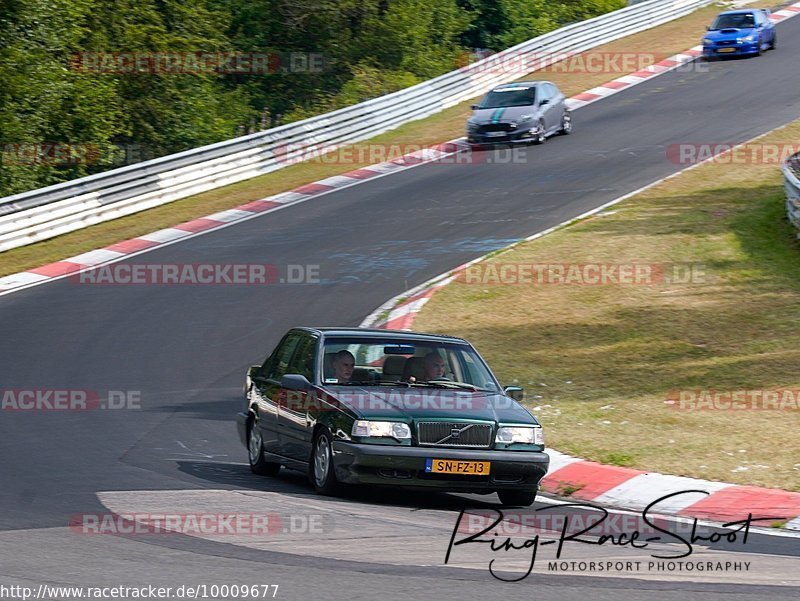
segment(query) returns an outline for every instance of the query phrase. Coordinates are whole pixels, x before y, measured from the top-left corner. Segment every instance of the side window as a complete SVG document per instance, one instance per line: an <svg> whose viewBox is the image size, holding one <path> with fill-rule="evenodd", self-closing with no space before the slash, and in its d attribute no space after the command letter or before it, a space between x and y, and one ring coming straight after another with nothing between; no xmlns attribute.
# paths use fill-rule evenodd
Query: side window
<svg viewBox="0 0 800 601"><path fill-rule="evenodd" d="M286 373L291 359L296 349L302 338L302 334L295 333L287 336L273 354L273 358L267 370L266 377L273 380L279 380Z"/></svg>
<svg viewBox="0 0 800 601"><path fill-rule="evenodd" d="M313 382L314 378L314 364L316 355L317 339L309 335L303 335L285 373L298 374L305 376L308 380Z"/></svg>
<svg viewBox="0 0 800 601"><path fill-rule="evenodd" d="M538 86L539 103L540 102L546 99L550 99L550 94L548 88L549 87L546 84Z"/></svg>
<svg viewBox="0 0 800 601"><path fill-rule="evenodd" d="M551 84L545 84L545 88L547 89L547 97L551 99L553 99L556 95L557 97L558 92L557 88Z"/></svg>

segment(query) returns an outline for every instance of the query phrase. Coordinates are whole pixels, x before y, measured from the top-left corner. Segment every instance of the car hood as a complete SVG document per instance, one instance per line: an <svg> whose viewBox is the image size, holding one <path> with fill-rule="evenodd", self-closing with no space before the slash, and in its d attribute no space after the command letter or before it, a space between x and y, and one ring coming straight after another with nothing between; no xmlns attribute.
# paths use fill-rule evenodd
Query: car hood
<svg viewBox="0 0 800 601"><path fill-rule="evenodd" d="M727 28L719 30L707 31L704 37L716 41L721 41L734 40L737 38L746 36L756 32L756 28Z"/></svg>
<svg viewBox="0 0 800 601"><path fill-rule="evenodd" d="M530 106L512 107L505 107L489 109L478 109L474 111L471 120L473 123L480 124L501 123L513 121L519 122L522 116L529 115L533 116L538 114L538 108Z"/></svg>
<svg viewBox="0 0 800 601"><path fill-rule="evenodd" d="M370 419L387 419L409 421L424 421L428 419L447 419L470 420L538 425L538 421L521 405L503 394L420 387L407 388L403 387L368 387L346 386L327 390L328 394L336 398L340 403L353 411L359 418Z"/></svg>

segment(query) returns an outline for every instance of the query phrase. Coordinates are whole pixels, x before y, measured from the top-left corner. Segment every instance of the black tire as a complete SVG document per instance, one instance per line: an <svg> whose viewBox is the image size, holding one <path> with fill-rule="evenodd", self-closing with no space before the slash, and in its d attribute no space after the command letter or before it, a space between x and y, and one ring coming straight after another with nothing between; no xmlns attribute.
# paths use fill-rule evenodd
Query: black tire
<svg viewBox="0 0 800 601"><path fill-rule="evenodd" d="M761 56L762 54L762 44L761 37L759 36L757 44L757 51L755 52L755 56Z"/></svg>
<svg viewBox="0 0 800 601"><path fill-rule="evenodd" d="M337 494L342 487L336 478L332 455L332 443L331 436L327 429L321 429L315 438L312 448L312 455L309 468L309 475L316 492L319 494L331 496Z"/></svg>
<svg viewBox="0 0 800 601"><path fill-rule="evenodd" d="M572 131L573 126L572 123L572 117L570 111L565 110L562 116L561 124L561 128L559 130L559 135L569 135Z"/></svg>
<svg viewBox="0 0 800 601"><path fill-rule="evenodd" d="M534 503L538 490L531 491L517 490L499 490L497 493L501 503L505 506L529 506Z"/></svg>
<svg viewBox="0 0 800 601"><path fill-rule="evenodd" d="M777 35L775 32L773 35L773 38L769 46L770 50L775 50L777 46Z"/></svg>
<svg viewBox="0 0 800 601"><path fill-rule="evenodd" d="M260 431L257 427L258 416L254 413L249 422L248 431L248 456L250 468L253 473L264 476L276 476L280 469L280 464L269 462L264 459L263 448L263 442L261 438Z"/></svg>
<svg viewBox="0 0 800 601"><path fill-rule="evenodd" d="M533 145L540 145L545 143L546 139L546 131L544 122L540 119L538 126L538 132L536 136L533 140Z"/></svg>

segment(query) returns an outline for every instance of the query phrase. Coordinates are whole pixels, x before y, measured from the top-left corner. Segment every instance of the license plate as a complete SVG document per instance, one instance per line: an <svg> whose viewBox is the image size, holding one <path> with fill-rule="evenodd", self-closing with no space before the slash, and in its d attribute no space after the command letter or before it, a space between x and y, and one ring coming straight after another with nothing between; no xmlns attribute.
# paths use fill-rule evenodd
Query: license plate
<svg viewBox="0 0 800 601"><path fill-rule="evenodd" d="M723 52L727 53L730 52L734 52L737 50L734 48L722 48L717 50L717 52L723 53Z"/></svg>
<svg viewBox="0 0 800 601"><path fill-rule="evenodd" d="M429 473L461 474L470 475L489 475L491 461L465 461L427 458L425 471Z"/></svg>
<svg viewBox="0 0 800 601"><path fill-rule="evenodd" d="M498 132L488 132L485 134L489 137L504 137L507 135L506 132L500 131L496 131Z"/></svg>

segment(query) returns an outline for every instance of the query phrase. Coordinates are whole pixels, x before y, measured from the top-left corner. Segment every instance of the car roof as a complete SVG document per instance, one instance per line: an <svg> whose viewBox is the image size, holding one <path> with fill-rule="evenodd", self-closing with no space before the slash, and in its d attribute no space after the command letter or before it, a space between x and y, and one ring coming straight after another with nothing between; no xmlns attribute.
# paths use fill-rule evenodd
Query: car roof
<svg viewBox="0 0 800 601"><path fill-rule="evenodd" d="M720 12L718 16L720 15L741 14L751 14L757 11L759 12L763 12L763 9L743 9L738 10L733 10Z"/></svg>
<svg viewBox="0 0 800 601"><path fill-rule="evenodd" d="M299 327L293 329L299 329L314 332L322 335L326 337L354 337L373 338L377 340L386 339L395 339L399 337L418 341L439 342L451 342L464 344L468 344L467 340L453 336L419 332L414 332L403 330L392 330L372 328L321 327Z"/></svg>
<svg viewBox="0 0 800 601"><path fill-rule="evenodd" d="M550 83L552 82L541 80L535 80L533 81L527 81L511 82L497 85L492 88L492 91L502 88L526 88L540 85L543 84Z"/></svg>

